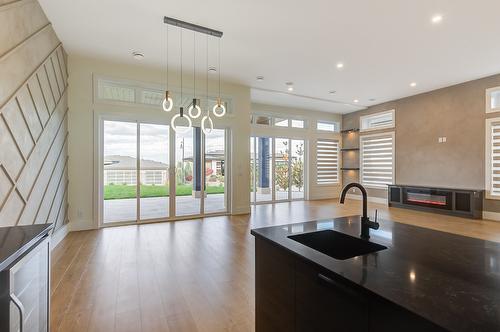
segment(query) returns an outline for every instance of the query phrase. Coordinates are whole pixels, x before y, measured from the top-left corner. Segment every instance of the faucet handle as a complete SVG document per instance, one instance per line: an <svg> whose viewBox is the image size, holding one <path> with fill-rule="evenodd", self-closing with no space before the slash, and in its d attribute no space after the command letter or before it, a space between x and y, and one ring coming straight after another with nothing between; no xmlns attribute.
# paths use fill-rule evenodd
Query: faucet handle
<svg viewBox="0 0 500 332"><path fill-rule="evenodd" d="M374 222L377 222L378 216L378 211L376 208L375 213L375 217Z"/></svg>

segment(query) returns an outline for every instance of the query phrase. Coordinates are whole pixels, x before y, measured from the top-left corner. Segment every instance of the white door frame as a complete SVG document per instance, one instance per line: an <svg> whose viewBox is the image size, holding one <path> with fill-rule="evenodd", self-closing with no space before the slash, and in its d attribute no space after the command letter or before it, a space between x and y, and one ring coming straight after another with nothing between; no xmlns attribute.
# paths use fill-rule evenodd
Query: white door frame
<svg viewBox="0 0 500 332"><path fill-rule="evenodd" d="M202 185L202 193L200 205L200 214L176 216L175 205L175 195L169 197L169 216L165 218L160 218L141 220L140 214L140 123L163 125L167 125L170 127L169 134L169 186L170 193L175 193L175 132L171 128L168 120L156 120L148 118L142 118L138 115L121 114L102 112L94 113L94 217L98 228L127 225L145 224L150 223L202 218L205 217L227 215L231 213L229 212L231 192L231 179L230 181L231 171L229 165L231 165L230 146L230 134L231 132L229 128L217 128L225 130L225 177L224 175L225 189L224 195L225 203L225 211L209 213L204 213L204 185ZM137 185L138 189L137 194L137 205L136 220L104 223L103 217L104 205L103 207L104 197L103 189L104 171L103 163L104 135L104 121L131 122L137 124ZM205 136L202 132L202 157L202 165L204 165L205 151ZM202 171L202 184L205 184L205 172Z"/></svg>
<svg viewBox="0 0 500 332"><path fill-rule="evenodd" d="M254 174L253 179L253 190L250 194L254 196L254 200L249 201L251 205L269 204L287 202L306 200L307 195L306 190L309 179L308 168L305 166L308 165L308 156L309 156L307 143L307 139L303 138L290 137L286 137L282 135L277 136L261 135L256 135L252 134L251 139L253 139L254 150L249 152L254 155L252 173ZM271 161L272 169L270 178L271 184L271 200L261 201L257 201L257 183L256 174L257 162L256 164L257 157L256 153L257 147L257 137L265 137L271 139ZM288 161L289 186L288 191L288 198L283 200L276 200L275 175L275 139L283 139L288 140L289 152L290 157ZM304 193L303 198L298 198L294 199L292 195L292 190L291 186L292 182L291 177L291 157L292 153L291 148L291 144L292 140L301 141L304 143L303 167L304 189Z"/></svg>

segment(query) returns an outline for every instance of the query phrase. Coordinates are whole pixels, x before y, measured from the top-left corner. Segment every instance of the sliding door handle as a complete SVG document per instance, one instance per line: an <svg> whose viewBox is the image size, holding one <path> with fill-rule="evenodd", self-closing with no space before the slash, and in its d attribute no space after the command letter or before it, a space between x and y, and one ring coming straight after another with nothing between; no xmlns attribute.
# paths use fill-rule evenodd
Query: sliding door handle
<svg viewBox="0 0 500 332"><path fill-rule="evenodd" d="M18 309L19 311L20 323L19 328L19 332L23 332L24 318L24 307L22 303L17 296L13 293L11 293L10 296L11 301L13 302Z"/></svg>

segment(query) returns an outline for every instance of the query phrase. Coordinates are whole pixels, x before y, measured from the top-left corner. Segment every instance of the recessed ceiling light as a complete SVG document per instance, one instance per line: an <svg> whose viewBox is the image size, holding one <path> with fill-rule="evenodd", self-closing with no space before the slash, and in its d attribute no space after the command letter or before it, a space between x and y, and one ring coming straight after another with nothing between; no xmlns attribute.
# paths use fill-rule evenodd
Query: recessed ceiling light
<svg viewBox="0 0 500 332"><path fill-rule="evenodd" d="M417 83L415 82L411 82L410 85L410 87L416 87L417 85Z"/></svg>
<svg viewBox="0 0 500 332"><path fill-rule="evenodd" d="M292 91L294 90L293 83L294 82L286 82L287 88L287 90L291 92Z"/></svg>
<svg viewBox="0 0 500 332"><path fill-rule="evenodd" d="M134 59L138 60L142 60L144 58L144 54L140 52L135 52L135 50L132 54L132 55L134 58Z"/></svg>
<svg viewBox="0 0 500 332"><path fill-rule="evenodd" d="M331 90L330 92L329 90L329 94L334 94L337 92L335 90Z"/></svg>
<svg viewBox="0 0 500 332"><path fill-rule="evenodd" d="M354 99L353 101L354 103L358 103L360 101L358 99Z"/></svg>
<svg viewBox="0 0 500 332"><path fill-rule="evenodd" d="M434 15L431 19L431 21L433 24L437 24L439 23L443 20L443 16L439 14Z"/></svg>
<svg viewBox="0 0 500 332"><path fill-rule="evenodd" d="M344 65L342 62L338 62L340 63L337 63L336 67L338 68L336 69L341 69L345 66Z"/></svg>
<svg viewBox="0 0 500 332"><path fill-rule="evenodd" d="M208 68L208 71L211 73L216 73L217 72L216 67L211 66L211 67Z"/></svg>
<svg viewBox="0 0 500 332"><path fill-rule="evenodd" d="M264 77L262 76L258 76L257 75L256 80L260 82L263 81L264 81Z"/></svg>

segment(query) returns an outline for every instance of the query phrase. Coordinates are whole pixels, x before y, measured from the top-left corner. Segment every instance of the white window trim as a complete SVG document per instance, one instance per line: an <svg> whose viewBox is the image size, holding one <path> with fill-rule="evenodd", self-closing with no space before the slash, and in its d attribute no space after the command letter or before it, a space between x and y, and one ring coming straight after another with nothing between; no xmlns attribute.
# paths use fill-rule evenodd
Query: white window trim
<svg viewBox="0 0 500 332"><path fill-rule="evenodd" d="M164 87L161 85L139 81L108 76L100 75L93 75L93 94L92 99L94 105L105 105L124 106L145 109L161 109L161 105L157 105L140 102L141 93L145 90L160 93L164 93ZM129 88L134 89L134 102L120 101L118 100L99 98L99 81L107 82L123 86ZM226 116L229 118L234 118L235 116L232 105L232 97L223 94L221 97L226 104L227 111ZM178 96L180 95L180 88L172 85L171 92ZM195 93L191 88L183 88L187 95ZM217 96L210 95L210 100L212 101L216 100Z"/></svg>
<svg viewBox="0 0 500 332"><path fill-rule="evenodd" d="M315 130L319 132L326 133L336 133L340 132L340 123L335 121L327 120L317 120ZM334 130L332 131L328 130L318 129L318 124L321 123L330 124L334 126Z"/></svg>
<svg viewBox="0 0 500 332"><path fill-rule="evenodd" d="M376 137L390 135L392 136L392 154L393 158L392 163L392 184L395 184L395 178L396 160L395 149L396 145L395 138L395 131L391 132L387 132L367 135L360 135L359 139L360 155L359 153L360 164L359 179L361 184L366 188L385 190L387 190L387 186L385 189L380 186L377 186L369 184L363 184L363 160L364 156L363 147L361 140L364 138Z"/></svg>
<svg viewBox="0 0 500 332"><path fill-rule="evenodd" d="M495 108L491 108L491 96L493 92L500 92L500 86L496 87L486 89L485 97L486 113L491 113L500 112L500 107Z"/></svg>
<svg viewBox="0 0 500 332"><path fill-rule="evenodd" d="M494 195L491 194L492 180L491 176L492 168L491 157L492 159L491 150L492 139L491 134L491 126L493 122L500 122L500 117L495 117L497 118L492 118L486 119L485 142L485 182L486 186L485 191L485 196L487 199L500 200L500 196Z"/></svg>
<svg viewBox="0 0 500 332"><path fill-rule="evenodd" d="M382 130L386 129L395 128L395 109L391 109L393 110L384 111L370 114L362 116L360 116L359 123L360 132L365 132ZM367 128L363 129L362 126L363 120L364 120L371 117L381 116L381 115L390 114L392 115L392 121L390 124L383 126L375 128Z"/></svg>

